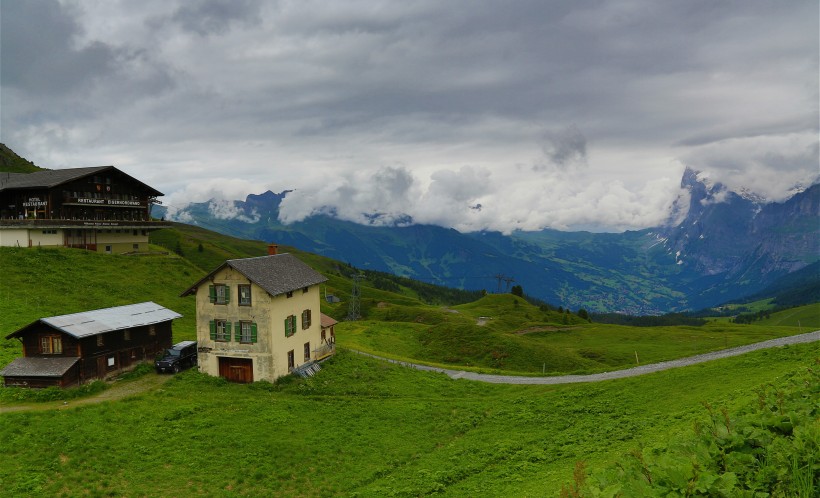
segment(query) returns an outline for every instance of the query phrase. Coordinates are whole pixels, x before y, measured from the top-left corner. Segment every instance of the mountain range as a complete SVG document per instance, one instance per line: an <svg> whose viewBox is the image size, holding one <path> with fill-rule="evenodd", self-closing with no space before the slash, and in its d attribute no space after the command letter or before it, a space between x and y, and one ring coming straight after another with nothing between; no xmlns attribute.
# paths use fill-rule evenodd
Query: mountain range
<svg viewBox="0 0 820 498"><path fill-rule="evenodd" d="M683 193L670 213L668 222L658 227L620 233L566 232L551 230L505 234L487 231L467 233L432 225L372 226L357 224L321 214L285 226L279 220L279 206L289 191L248 195L245 200L234 200L228 210L215 209L215 201L191 204L175 214L176 219L229 235L289 245L346 262L358 268L388 272L422 281L451 287L499 292L509 291L511 285L520 285L527 295L555 305L592 311L649 314L702 309L759 292L786 275L799 272L820 259L820 184L798 190L785 202L770 202L747 191L733 192L720 183L711 184L694 170L686 169L681 184ZM155 216L165 216L165 210L158 206ZM817 264L805 270L817 273Z"/></svg>

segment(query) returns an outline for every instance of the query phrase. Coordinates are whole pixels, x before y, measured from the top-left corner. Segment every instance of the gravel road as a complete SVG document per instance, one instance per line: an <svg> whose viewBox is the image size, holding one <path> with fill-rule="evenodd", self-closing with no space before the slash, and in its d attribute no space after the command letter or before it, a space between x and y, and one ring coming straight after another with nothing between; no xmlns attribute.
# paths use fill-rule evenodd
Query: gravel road
<svg viewBox="0 0 820 498"><path fill-rule="evenodd" d="M780 338L675 360L639 366L627 369L588 375L572 375L545 377L531 377L485 374L440 368L389 359L357 351L356 352L363 355L421 370L444 373L454 379L465 379L490 383L513 384L535 384L544 385L595 382L637 376L669 369L683 367L718 359L740 355L749 352L769 348L802 343L810 343L820 341L820 330L814 332Z"/></svg>

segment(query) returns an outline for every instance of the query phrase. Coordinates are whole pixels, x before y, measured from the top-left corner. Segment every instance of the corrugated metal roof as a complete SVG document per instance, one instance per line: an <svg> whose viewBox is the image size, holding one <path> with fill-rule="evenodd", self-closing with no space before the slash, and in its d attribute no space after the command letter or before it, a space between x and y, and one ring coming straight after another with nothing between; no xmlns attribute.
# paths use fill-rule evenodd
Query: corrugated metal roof
<svg viewBox="0 0 820 498"><path fill-rule="evenodd" d="M154 324L182 317L182 315L152 302L145 302L136 304L121 306L52 317L42 318L39 321L73 336L79 338L117 330Z"/></svg>
<svg viewBox="0 0 820 498"><path fill-rule="evenodd" d="M79 359L78 357L24 357L15 359L2 370L0 370L0 375L7 377L15 376L22 377L60 377L66 373Z"/></svg>

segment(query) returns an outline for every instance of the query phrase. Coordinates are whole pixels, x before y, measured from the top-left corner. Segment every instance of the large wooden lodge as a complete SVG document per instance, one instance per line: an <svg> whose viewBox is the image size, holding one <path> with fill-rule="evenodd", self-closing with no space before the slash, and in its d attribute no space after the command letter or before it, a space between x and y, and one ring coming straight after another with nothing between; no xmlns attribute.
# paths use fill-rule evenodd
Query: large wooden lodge
<svg viewBox="0 0 820 498"><path fill-rule="evenodd" d="M112 166L37 171L33 173L0 173L0 246L34 247L39 246L62 246L109 253L119 253L147 251L149 231L167 226L164 222L152 221L150 216L152 205L159 203L157 199L162 193Z"/></svg>

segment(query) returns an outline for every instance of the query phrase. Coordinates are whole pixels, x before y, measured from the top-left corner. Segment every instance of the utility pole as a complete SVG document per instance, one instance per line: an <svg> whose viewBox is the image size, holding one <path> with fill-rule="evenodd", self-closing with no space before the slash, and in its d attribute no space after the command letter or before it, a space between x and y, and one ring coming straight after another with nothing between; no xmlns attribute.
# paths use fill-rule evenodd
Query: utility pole
<svg viewBox="0 0 820 498"><path fill-rule="evenodd" d="M360 308L360 286L359 284L360 280L364 279L364 275L360 274L353 275L353 283L349 305L347 321L356 321L361 317Z"/></svg>
<svg viewBox="0 0 820 498"><path fill-rule="evenodd" d="M497 288L497 292L498 294L502 293L502 282L506 282L506 292L510 292L510 284L516 280L512 277L510 277L500 273L493 276L498 281Z"/></svg>
<svg viewBox="0 0 820 498"><path fill-rule="evenodd" d="M506 282L506 292L508 292L509 294L510 288L510 284L515 281L513 277L504 277L504 281Z"/></svg>

